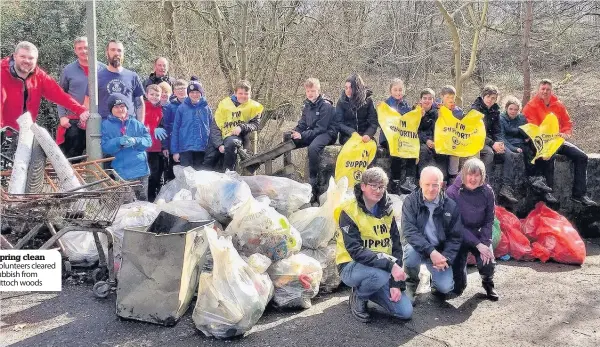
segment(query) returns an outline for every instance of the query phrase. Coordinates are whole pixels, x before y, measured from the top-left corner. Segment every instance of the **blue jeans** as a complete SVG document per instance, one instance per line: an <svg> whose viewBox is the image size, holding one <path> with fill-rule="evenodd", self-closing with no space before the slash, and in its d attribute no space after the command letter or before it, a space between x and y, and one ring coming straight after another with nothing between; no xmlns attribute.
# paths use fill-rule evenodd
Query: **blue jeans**
<svg viewBox="0 0 600 347"><path fill-rule="evenodd" d="M390 299L390 286L389 288L390 273L381 269L371 267L352 261L343 268L340 275L343 282L354 289L359 299L372 301L382 307L390 314L401 319L410 319L412 315L413 309L411 301L406 295L402 295L398 302L392 302Z"/></svg>
<svg viewBox="0 0 600 347"><path fill-rule="evenodd" d="M407 275L407 279L406 282L407 286L413 286L414 291L418 285L420 268L421 264L424 263L431 274L431 287L435 289L442 294L446 294L453 290L454 286L453 272L451 266L443 271L439 271L433 268L433 264L429 258L424 260L421 256L410 244L403 245L403 263L404 269Z"/></svg>

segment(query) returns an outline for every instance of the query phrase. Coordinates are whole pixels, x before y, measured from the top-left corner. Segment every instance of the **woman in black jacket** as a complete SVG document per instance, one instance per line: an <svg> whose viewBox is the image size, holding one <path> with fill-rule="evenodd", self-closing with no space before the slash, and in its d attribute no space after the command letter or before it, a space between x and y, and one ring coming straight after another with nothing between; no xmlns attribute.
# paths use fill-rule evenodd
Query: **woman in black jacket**
<svg viewBox="0 0 600 347"><path fill-rule="evenodd" d="M336 106L336 124L338 125L340 134L339 142L343 145L351 136L355 132L362 136L363 142L367 142L374 138L378 125L377 116L373 101L371 97L372 92L367 90L361 77L357 74L353 74L346 80L344 91L341 95Z"/></svg>

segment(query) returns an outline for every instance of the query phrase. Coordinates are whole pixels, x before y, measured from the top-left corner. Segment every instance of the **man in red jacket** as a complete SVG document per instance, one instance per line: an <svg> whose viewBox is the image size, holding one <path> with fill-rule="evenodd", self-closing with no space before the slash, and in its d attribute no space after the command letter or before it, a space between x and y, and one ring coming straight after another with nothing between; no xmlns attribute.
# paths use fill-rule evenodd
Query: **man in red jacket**
<svg viewBox="0 0 600 347"><path fill-rule="evenodd" d="M572 136L572 122L564 104L552 93L552 81L544 78L539 84L537 95L532 98L522 110L528 122L539 126L548 114L552 113L556 115L559 123L559 135L565 139L564 143L555 153L567 156L574 164L574 179L571 199L586 206L597 206L598 204L586 196L587 188L587 170L588 156L581 150L571 143L566 141ZM547 181L548 186L552 187L553 182Z"/></svg>
<svg viewBox="0 0 600 347"><path fill-rule="evenodd" d="M87 120L89 113L85 107L80 104L64 91L54 79L37 66L38 51L35 45L26 41L18 42L13 55L2 59L0 66L0 127L10 126L18 130L17 118L26 111L30 112L34 122L37 116L42 96L43 97L79 115L81 120Z"/></svg>

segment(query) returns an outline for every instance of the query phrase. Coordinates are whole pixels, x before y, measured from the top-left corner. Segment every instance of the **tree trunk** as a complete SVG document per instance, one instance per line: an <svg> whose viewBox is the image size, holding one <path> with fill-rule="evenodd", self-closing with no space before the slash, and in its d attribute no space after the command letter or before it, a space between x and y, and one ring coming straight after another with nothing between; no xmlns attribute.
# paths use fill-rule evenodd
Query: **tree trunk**
<svg viewBox="0 0 600 347"><path fill-rule="evenodd" d="M457 99L461 100L460 99L459 88L460 78L462 70L461 53L461 40L455 21L445 8L442 3L438 0L436 0L435 3L445 20L448 26L453 43L454 68L455 78L455 87L457 91Z"/></svg>
<svg viewBox="0 0 600 347"><path fill-rule="evenodd" d="M531 71L529 59L530 53L530 39L533 20L533 4L532 0L526 0L526 12L524 20L524 24L521 57L523 80L523 92L522 105L525 105L529 100L531 96Z"/></svg>
<svg viewBox="0 0 600 347"><path fill-rule="evenodd" d="M436 0L435 3L445 19L449 28L451 36L453 40L454 66L456 77L455 76L456 99L456 104L462 106L462 95L463 85L467 79L471 76L474 70L477 58L477 50L479 42L479 36L483 28L486 21L488 6L488 0L484 1L483 8L479 18L476 17L471 3L467 3L471 18L475 27L473 35L473 39L470 52L469 64L466 71L462 73L461 50L461 40L456 23L452 15L447 11L439 0Z"/></svg>
<svg viewBox="0 0 600 347"><path fill-rule="evenodd" d="M178 47L176 39L174 24L174 13L175 9L173 5L172 1L163 1L163 21L165 25L165 45L162 46L168 50L163 54L168 57L176 64L173 64L177 67L181 65L178 52Z"/></svg>
<svg viewBox="0 0 600 347"><path fill-rule="evenodd" d="M248 58L247 53L248 18L248 3L244 1L240 3L242 12L241 17L242 22L240 24L241 29L240 48L239 47L240 55L240 75L239 73L241 79L247 79Z"/></svg>
<svg viewBox="0 0 600 347"><path fill-rule="evenodd" d="M224 27L225 25L223 15L219 9L217 2L213 0L213 15L215 19L215 26L217 38L217 46L219 65L221 70L228 82L230 90L230 93L234 91L235 82L235 78L234 73L232 70L232 65L228 58L226 44L225 39L223 33L225 29Z"/></svg>

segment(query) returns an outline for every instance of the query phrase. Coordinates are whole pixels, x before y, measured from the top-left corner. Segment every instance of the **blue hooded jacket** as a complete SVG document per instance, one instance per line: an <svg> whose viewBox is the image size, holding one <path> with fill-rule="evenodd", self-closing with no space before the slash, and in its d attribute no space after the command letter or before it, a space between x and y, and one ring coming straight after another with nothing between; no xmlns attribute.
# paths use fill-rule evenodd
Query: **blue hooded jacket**
<svg viewBox="0 0 600 347"><path fill-rule="evenodd" d="M170 149L171 137L172 135L173 125L177 109L182 103L176 98L171 99L169 103L163 106L163 116L159 125L159 127L164 128L167 133L167 138L161 141L163 149Z"/></svg>
<svg viewBox="0 0 600 347"><path fill-rule="evenodd" d="M171 152L175 154L188 151L205 151L209 140L210 130L210 126L213 116L205 97L202 97L198 103L194 105L188 96L181 105L177 109L173 125L173 130L171 134Z"/></svg>
<svg viewBox="0 0 600 347"><path fill-rule="evenodd" d="M397 111L402 115L406 113L411 111L412 109L409 105L405 100L404 98L400 100L395 99L392 95L384 102ZM380 146L387 146L387 140L382 130L380 134L379 142Z"/></svg>
<svg viewBox="0 0 600 347"><path fill-rule="evenodd" d="M111 114L107 118L102 121L101 132L101 146L104 154L116 157L112 163L112 167L121 178L128 180L136 179L145 176L149 174L149 167L147 161L146 149L152 145L152 140L146 127L140 122L133 117L129 117L124 121ZM121 147L120 140L123 135L135 138L136 144L131 147Z"/></svg>

